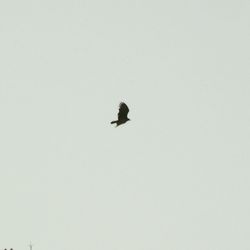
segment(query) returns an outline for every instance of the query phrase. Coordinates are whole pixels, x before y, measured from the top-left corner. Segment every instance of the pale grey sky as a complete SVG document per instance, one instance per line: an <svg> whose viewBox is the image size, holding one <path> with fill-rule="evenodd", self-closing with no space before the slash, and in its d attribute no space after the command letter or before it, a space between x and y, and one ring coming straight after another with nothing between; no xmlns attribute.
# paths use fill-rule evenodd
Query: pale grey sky
<svg viewBox="0 0 250 250"><path fill-rule="evenodd" d="M125 0L40 0L2 0L0 4L0 65L1 69L0 80L0 193L1 201L0 224L0 250L11 247L15 250L26 250L30 241L34 243L35 250L250 250L250 157L249 153L250 145L250 72L250 42L250 4L248 0L171 1ZM131 121L117 129L109 124L116 117L119 101L124 101L129 105Z"/></svg>

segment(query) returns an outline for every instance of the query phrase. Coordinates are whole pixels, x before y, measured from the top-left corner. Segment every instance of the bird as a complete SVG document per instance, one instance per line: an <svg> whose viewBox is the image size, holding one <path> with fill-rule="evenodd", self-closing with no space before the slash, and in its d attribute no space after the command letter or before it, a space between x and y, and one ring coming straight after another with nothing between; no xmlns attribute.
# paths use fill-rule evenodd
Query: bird
<svg viewBox="0 0 250 250"><path fill-rule="evenodd" d="M127 117L129 110L128 106L123 102L121 102L119 106L118 119L118 120L110 122L112 123L110 124L115 124L116 122L116 127L127 122L128 121L129 121L131 120Z"/></svg>

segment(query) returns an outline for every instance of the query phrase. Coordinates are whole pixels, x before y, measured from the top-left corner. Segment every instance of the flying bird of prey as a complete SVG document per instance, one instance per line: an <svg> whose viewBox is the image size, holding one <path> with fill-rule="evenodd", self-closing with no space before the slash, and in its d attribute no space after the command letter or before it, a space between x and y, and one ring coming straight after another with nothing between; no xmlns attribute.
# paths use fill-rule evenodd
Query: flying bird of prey
<svg viewBox="0 0 250 250"><path fill-rule="evenodd" d="M127 105L123 102L121 102L119 106L118 119L119 120L113 121L110 123L112 124L116 123L116 126L118 126L125 123L130 120L127 116L129 111L129 109Z"/></svg>

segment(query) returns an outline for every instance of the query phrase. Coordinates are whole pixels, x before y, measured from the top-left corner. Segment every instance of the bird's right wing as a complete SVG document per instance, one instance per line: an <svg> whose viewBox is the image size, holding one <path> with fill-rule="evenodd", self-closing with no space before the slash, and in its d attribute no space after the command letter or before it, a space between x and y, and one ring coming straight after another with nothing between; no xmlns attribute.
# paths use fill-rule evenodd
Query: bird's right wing
<svg viewBox="0 0 250 250"><path fill-rule="evenodd" d="M118 120L119 119L127 118L127 117L129 110L128 106L123 102L121 102L119 106Z"/></svg>

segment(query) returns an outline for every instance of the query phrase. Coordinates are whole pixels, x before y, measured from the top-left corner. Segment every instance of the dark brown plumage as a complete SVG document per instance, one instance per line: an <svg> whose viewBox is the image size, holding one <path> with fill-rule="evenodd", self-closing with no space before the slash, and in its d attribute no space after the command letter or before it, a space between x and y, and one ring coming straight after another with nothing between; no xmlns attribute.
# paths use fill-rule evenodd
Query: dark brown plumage
<svg viewBox="0 0 250 250"><path fill-rule="evenodd" d="M129 111L129 109L127 105L123 102L121 102L119 106L118 119L119 120L113 121L110 123L112 124L116 123L117 127L118 126L125 123L130 120L127 116Z"/></svg>

